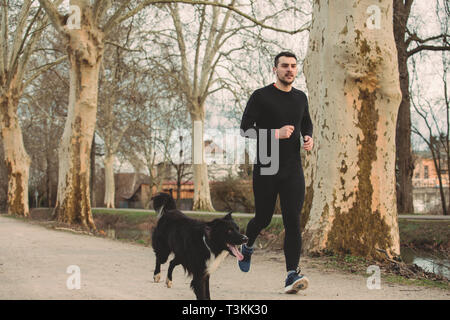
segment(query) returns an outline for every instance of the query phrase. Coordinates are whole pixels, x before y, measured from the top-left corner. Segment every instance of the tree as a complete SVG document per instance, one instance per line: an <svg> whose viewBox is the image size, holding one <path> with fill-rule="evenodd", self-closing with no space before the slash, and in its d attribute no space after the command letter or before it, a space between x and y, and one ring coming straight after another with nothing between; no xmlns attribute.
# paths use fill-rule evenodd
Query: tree
<svg viewBox="0 0 450 320"><path fill-rule="evenodd" d="M303 249L308 252L319 252L325 250L380 259L380 250L393 257L400 254L395 192L395 128L397 111L401 98L392 22L392 0L337 1L315 1L308 51L304 66L309 95L311 115L315 126L315 149L307 156L305 161L306 195L302 219L305 225L303 233Z"/></svg>
<svg viewBox="0 0 450 320"><path fill-rule="evenodd" d="M27 66L34 51L37 43L48 22L41 8L33 5L33 0L24 0L19 10L18 2L1 0L0 41L0 124L3 143L5 162L8 174L8 213L22 216L29 217L28 188L29 171L31 160L24 147L22 131L20 126L18 114L19 101L25 89L34 79L54 65L62 61L63 59L42 66L31 73L27 73Z"/></svg>
<svg viewBox="0 0 450 320"><path fill-rule="evenodd" d="M399 213L413 213L412 180L414 165L411 143L411 106L409 84L408 59L419 52L426 51L435 51L450 50L448 30L443 31L441 34L423 37L420 36L418 30L411 30L415 25L408 25L414 0L393 1L394 15L394 36L397 49L401 91L402 91L402 101L399 108L396 131L396 166L398 170L397 179L397 204ZM449 4L444 1L444 5L448 16L449 10Z"/></svg>
<svg viewBox="0 0 450 320"><path fill-rule="evenodd" d="M67 103L68 92L69 86L68 81L64 81L64 77L60 75L68 66L59 66L54 68L49 72L42 75L39 79L29 86L23 95L21 113L21 125L24 129L24 141L26 149L32 160L30 168L29 187L32 194L38 190L40 199L42 205L50 208L54 206L56 200L58 164L57 154L58 142L62 134L65 118L65 107ZM55 60L52 54L50 60ZM42 60L40 56L36 60Z"/></svg>
<svg viewBox="0 0 450 320"><path fill-rule="evenodd" d="M190 171L190 164L184 162L185 158L183 143L183 136L181 133L179 136L179 150L180 148L179 154L178 161L174 162L174 159L171 159L171 165L175 170L175 178L177 186L176 202L178 206L181 199L181 186L190 180L192 175Z"/></svg>
<svg viewBox="0 0 450 320"><path fill-rule="evenodd" d="M138 100L136 96L136 88L141 85L142 78L137 67L133 65L132 58L130 58L130 52L127 48L132 41L130 36L134 23L130 23L128 27L121 30L117 30L111 38L115 44L115 48L106 53L103 61L104 67L101 76L100 96L98 117L97 124L97 132L103 141L105 154L104 158L105 178L105 189L104 204L109 208L115 208L115 195L114 164L121 141L128 128L140 117L140 112L142 109L139 104L143 103L144 95Z"/></svg>
<svg viewBox="0 0 450 320"><path fill-rule="evenodd" d="M154 187L158 193L161 190L163 182L168 178L168 172L173 163L172 154L178 144L174 139L174 134L176 131L176 124L182 122L178 119L186 116L182 104L183 99L171 96L172 92L165 90L161 90L157 81L151 81L151 89L142 94L142 102L140 105L141 114L139 118L130 128L124 138L122 144L121 149L128 161L132 163L135 168L145 168L149 176L150 194ZM153 79L150 76L146 81ZM151 204L147 203L146 208ZM148 198L151 199L151 193Z"/></svg>

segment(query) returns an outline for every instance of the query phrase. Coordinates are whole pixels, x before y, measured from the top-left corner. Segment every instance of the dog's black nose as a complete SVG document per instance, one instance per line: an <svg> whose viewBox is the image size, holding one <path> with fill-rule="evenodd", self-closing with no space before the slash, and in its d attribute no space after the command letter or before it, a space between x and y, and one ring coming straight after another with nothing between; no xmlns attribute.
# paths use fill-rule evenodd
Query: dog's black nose
<svg viewBox="0 0 450 320"><path fill-rule="evenodd" d="M243 243L247 243L248 241L248 237L244 235L243 234L242 239Z"/></svg>

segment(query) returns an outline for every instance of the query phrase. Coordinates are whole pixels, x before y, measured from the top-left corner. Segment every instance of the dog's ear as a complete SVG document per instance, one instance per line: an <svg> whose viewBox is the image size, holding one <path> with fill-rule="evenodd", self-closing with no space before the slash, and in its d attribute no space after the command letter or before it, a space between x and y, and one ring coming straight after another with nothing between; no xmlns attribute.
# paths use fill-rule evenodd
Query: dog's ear
<svg viewBox="0 0 450 320"><path fill-rule="evenodd" d="M161 194L159 193L154 194L151 198L151 200L153 200Z"/></svg>
<svg viewBox="0 0 450 320"><path fill-rule="evenodd" d="M231 217L232 212L230 212L223 218L226 220L232 220L232 215Z"/></svg>

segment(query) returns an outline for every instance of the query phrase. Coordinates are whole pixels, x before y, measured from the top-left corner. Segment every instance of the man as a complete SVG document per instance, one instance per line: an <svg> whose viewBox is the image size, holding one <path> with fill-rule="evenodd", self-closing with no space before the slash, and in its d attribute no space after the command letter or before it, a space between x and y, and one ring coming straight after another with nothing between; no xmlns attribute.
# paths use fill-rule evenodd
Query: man
<svg viewBox="0 0 450 320"><path fill-rule="evenodd" d="M314 145L312 135L313 127L309 112L307 98L304 92L291 87L298 72L296 55L289 52L282 52L276 56L273 71L277 78L276 82L255 91L251 96L248 102L241 121L241 136L252 138L257 137L257 160L254 165L253 176L253 189L255 200L255 217L248 223L246 232L249 242L240 248L244 258L238 265L243 272L248 272L250 268L251 256L254 251L253 245L261 230L267 227L272 219L277 197L279 195L285 234L284 247L287 275L285 286L285 293L295 293L308 287L308 279L300 273L298 266L301 249L300 214L303 205L305 189L305 184L300 155L300 133L304 139L303 149L310 151ZM269 152L274 138L278 140L278 153L275 158L279 161L277 173L273 174L263 174L262 169L266 169L268 164L260 160L265 156L262 148ZM260 146L261 137L265 137L267 131L267 145Z"/></svg>

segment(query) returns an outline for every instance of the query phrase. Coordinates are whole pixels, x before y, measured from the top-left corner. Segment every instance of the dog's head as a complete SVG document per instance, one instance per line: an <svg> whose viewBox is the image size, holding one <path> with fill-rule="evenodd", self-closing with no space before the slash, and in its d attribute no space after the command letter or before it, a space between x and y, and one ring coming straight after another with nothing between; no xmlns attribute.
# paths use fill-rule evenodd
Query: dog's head
<svg viewBox="0 0 450 320"><path fill-rule="evenodd" d="M244 235L240 233L238 225L233 221L230 211L225 217L213 220L207 223L205 229L205 233L208 239L208 243L211 244L211 249L216 255L222 251L226 250L235 257L239 260L244 259L242 255L239 251L237 246L241 245L247 242L248 238Z"/></svg>
<svg viewBox="0 0 450 320"><path fill-rule="evenodd" d="M152 197L154 210L160 214L158 215L160 215L163 209L168 210L172 210L176 209L176 204L174 200L170 194L164 193L161 192Z"/></svg>

